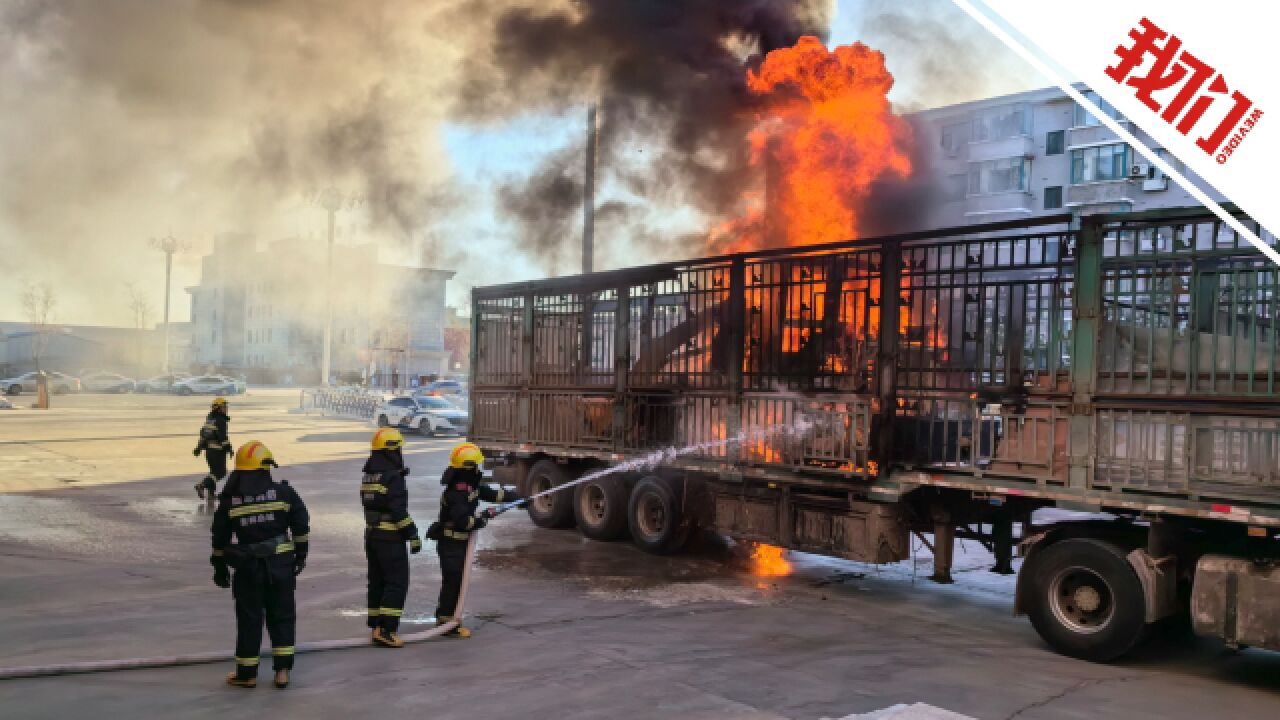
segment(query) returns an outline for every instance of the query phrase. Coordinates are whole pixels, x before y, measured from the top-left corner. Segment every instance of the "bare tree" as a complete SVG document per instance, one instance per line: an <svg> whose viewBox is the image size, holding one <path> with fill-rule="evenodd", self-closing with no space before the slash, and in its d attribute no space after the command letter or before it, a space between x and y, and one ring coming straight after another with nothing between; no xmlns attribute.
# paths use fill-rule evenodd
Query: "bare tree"
<svg viewBox="0 0 1280 720"><path fill-rule="evenodd" d="M128 297L128 306L135 328L138 332L138 341L135 345L137 354L135 359L137 374L141 375L144 363L144 355L147 344L143 335L149 323L152 307L150 300L140 291L135 283L128 281L125 285Z"/></svg>
<svg viewBox="0 0 1280 720"><path fill-rule="evenodd" d="M38 372L42 369L41 362L47 349L51 337L55 329L53 325L53 312L56 305L56 298L51 287L47 282L36 283L26 282L23 287L21 298L24 313L33 333L30 347L32 359Z"/></svg>

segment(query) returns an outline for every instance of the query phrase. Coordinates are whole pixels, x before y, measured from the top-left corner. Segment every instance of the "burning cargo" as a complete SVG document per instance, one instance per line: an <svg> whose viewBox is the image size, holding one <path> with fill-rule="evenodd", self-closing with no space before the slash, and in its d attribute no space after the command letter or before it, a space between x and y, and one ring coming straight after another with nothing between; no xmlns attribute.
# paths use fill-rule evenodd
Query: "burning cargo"
<svg viewBox="0 0 1280 720"><path fill-rule="evenodd" d="M1280 363L1276 363L1277 270L1216 218L1195 208L1151 214L1062 216L799 247L788 247L474 290L472 439L503 464L499 471L533 493L670 447L661 467L606 474L534 504L530 514L540 526L578 525L587 536L604 540L628 532L645 549L671 553L699 525L752 541L876 563L905 559L909 532L933 533L936 579L949 580L950 543L957 535L988 543L1007 572L1019 526L1024 554L1016 605L1056 649L1080 657L1109 660L1132 648L1148 623L1187 609L1179 598L1197 596L1198 608L1264 607L1276 600L1257 594L1273 580L1248 584L1249 598L1226 593L1232 557L1274 562L1280 518ZM1092 522L1032 525L1032 512L1052 506L1100 513ZM1265 644L1268 640L1209 617L1199 624L1232 643Z"/></svg>

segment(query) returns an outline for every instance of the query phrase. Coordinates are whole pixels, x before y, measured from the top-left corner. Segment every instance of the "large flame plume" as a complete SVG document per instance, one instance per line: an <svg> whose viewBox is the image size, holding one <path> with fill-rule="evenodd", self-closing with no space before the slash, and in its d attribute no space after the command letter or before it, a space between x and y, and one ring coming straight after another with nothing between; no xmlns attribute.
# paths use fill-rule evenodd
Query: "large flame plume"
<svg viewBox="0 0 1280 720"><path fill-rule="evenodd" d="M771 51L757 69L747 71L747 89L757 101L757 121L749 136L752 165L765 171L767 189L744 196L745 213L712 231L710 240L714 249L729 252L769 246L798 246L856 238L859 214L874 182L886 176L908 177L912 170L909 154L910 126L893 112L886 96L894 83L881 53L860 43L828 50L819 38L804 35L794 46Z"/></svg>

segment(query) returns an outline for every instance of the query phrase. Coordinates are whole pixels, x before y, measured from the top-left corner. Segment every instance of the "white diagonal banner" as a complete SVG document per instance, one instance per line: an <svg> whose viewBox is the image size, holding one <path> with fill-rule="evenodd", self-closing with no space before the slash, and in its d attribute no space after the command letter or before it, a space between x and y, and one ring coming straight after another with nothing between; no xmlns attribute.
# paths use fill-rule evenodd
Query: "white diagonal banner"
<svg viewBox="0 0 1280 720"><path fill-rule="evenodd" d="M1274 64L1267 59L1276 41L1274 34L1280 23L1280 3L1224 0L1211 4L1181 0L1074 0L1069 5L1021 0L953 0L960 7L1037 68L1142 155L1228 223L1279 265L1280 255L1220 207L1150 147L1070 85L1075 80L1086 85L1209 184L1272 232L1280 231L1280 203L1276 199L1276 163L1280 161L1280 83L1274 79Z"/></svg>

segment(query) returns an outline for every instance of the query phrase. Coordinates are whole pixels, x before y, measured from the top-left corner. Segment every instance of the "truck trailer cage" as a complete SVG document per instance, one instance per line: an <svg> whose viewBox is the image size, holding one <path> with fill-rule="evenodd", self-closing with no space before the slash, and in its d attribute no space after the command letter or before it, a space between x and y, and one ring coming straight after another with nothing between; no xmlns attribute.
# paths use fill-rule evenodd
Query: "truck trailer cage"
<svg viewBox="0 0 1280 720"><path fill-rule="evenodd" d="M1023 553L1015 605L1056 650L1102 661L1124 654L1158 620L1189 611L1199 632L1242 644L1280 649L1280 300L1280 270L1203 207L1142 213L1043 217L812 246L782 248L476 289L473 293L471 435L506 479L536 493L581 477L572 492L547 494L529 505L532 520L545 528L576 524L589 539L613 539L627 532L645 550L671 553L699 525L740 539L882 564L908 559L912 531L931 545L935 581L949 582L954 538L978 539L994 551L996 572L1012 573L1014 543ZM584 473L668 450L661 468L604 477Z"/></svg>

